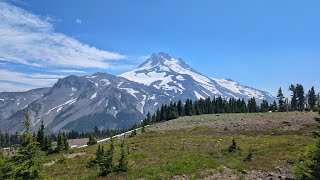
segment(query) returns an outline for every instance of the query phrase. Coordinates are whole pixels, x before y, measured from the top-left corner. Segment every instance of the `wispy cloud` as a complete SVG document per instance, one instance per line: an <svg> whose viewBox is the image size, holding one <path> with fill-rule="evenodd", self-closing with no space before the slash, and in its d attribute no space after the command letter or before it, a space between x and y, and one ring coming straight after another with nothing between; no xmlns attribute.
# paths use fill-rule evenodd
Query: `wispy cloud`
<svg viewBox="0 0 320 180"><path fill-rule="evenodd" d="M51 20L45 17L38 16L10 4L4 2L0 2L0 7L1 11L0 16L0 59L8 61L16 62L30 66L52 66L61 67L84 68L114 69L118 67L113 63L109 63L113 60L117 60L125 58L125 56L117 53L101 50L83 43L71 37L65 35L61 33L55 32L54 26Z"/></svg>
<svg viewBox="0 0 320 180"><path fill-rule="evenodd" d="M13 83L24 84L28 87L39 87L52 86L57 80L57 79L65 77L65 76L60 75L42 74L38 73L30 74L23 73L7 70L2 69L1 71L0 69L0 81L9 83Z"/></svg>
<svg viewBox="0 0 320 180"><path fill-rule="evenodd" d="M75 22L78 24L82 24L83 21L80 19L75 19Z"/></svg>
<svg viewBox="0 0 320 180"><path fill-rule="evenodd" d="M61 70L53 70L52 72L66 73L88 73L86 71L78 70L70 70L65 69Z"/></svg>
<svg viewBox="0 0 320 180"><path fill-rule="evenodd" d="M35 87L33 86L29 86L16 84L4 82L0 82L0 92L17 92L26 91L31 89Z"/></svg>

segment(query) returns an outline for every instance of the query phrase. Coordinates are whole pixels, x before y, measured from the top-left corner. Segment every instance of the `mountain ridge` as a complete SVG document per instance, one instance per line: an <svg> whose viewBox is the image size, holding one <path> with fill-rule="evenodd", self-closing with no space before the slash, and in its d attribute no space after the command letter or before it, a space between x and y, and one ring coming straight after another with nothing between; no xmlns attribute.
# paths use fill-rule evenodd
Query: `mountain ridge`
<svg viewBox="0 0 320 180"><path fill-rule="evenodd" d="M169 103L172 101L191 99L195 100L197 99L216 96L241 98L248 100L252 96L256 96L258 102L264 99L271 100L275 98L266 92L244 86L230 80L214 78L209 78L196 71L189 66L180 58L176 59L165 53L155 53L136 69L117 76L105 73L95 73L91 75L79 76L72 75L58 80L51 88L45 88L16 93L4 92L0 94L0 130L13 133L16 131L22 131L23 109L27 107L29 111L32 131L36 131L42 120L44 122L47 132L54 133L73 130L84 131L91 131L95 125L102 129L114 129L127 128L135 124L139 124L148 112L154 113L160 105Z"/></svg>

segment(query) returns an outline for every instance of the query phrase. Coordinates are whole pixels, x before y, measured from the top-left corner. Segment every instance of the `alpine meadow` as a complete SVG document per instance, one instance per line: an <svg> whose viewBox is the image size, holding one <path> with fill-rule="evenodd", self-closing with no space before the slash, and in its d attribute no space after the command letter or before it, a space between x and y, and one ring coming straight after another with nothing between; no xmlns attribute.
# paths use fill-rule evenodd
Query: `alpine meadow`
<svg viewBox="0 0 320 180"><path fill-rule="evenodd" d="M0 4L0 180L108 179L121 180L304 180L320 180L320 81L319 77L320 57L320 26L318 22L320 2L313 0L307 2L283 0L257 1L246 0L242 1L229 0L225 1L140 0L136 1L123 0L115 1L63 1L47 0L43 1L3 0Z"/></svg>

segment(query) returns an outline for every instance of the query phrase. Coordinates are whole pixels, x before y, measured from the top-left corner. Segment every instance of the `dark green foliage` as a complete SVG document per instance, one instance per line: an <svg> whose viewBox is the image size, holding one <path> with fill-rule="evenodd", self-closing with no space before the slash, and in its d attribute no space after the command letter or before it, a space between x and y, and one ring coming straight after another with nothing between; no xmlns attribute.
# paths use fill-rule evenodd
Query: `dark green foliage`
<svg viewBox="0 0 320 180"><path fill-rule="evenodd" d="M12 145L20 144L22 142L21 138L17 132L15 134L3 133L0 130L0 148L4 148L14 146Z"/></svg>
<svg viewBox="0 0 320 180"><path fill-rule="evenodd" d="M124 140L121 145L121 155L119 161L118 167L117 170L121 172L126 172L128 169L128 162L126 158L126 155L124 147L125 143L124 142Z"/></svg>
<svg viewBox="0 0 320 180"><path fill-rule="evenodd" d="M25 112L25 116L24 125L26 130L25 131L21 136L23 141L22 142L19 146L17 151L13 157L10 160L14 168L11 173L11 178L16 179L42 179L42 173L41 164L38 162L36 157L39 152L38 144L37 143L34 138L30 132L29 125L29 116L28 111Z"/></svg>
<svg viewBox="0 0 320 180"><path fill-rule="evenodd" d="M238 149L235 139L234 140L233 138L232 143L226 150L227 152L232 153L237 151Z"/></svg>
<svg viewBox="0 0 320 180"><path fill-rule="evenodd" d="M259 112L259 109L257 105L256 100L253 96L250 100L249 98L248 105L248 112L251 113Z"/></svg>
<svg viewBox="0 0 320 180"><path fill-rule="evenodd" d="M46 136L44 140L44 142L42 150L47 152L48 154L52 153L53 149L52 148L52 140L50 136Z"/></svg>
<svg viewBox="0 0 320 180"><path fill-rule="evenodd" d="M250 149L247 155L244 160L246 162L251 162L252 160L253 154L251 150Z"/></svg>
<svg viewBox="0 0 320 180"><path fill-rule="evenodd" d="M146 132L144 124L141 129L141 133L145 133Z"/></svg>
<svg viewBox="0 0 320 180"><path fill-rule="evenodd" d="M298 99L297 103L297 107L299 111L303 111L305 107L305 99L304 88L301 84L297 84L296 89L297 99Z"/></svg>
<svg viewBox="0 0 320 180"><path fill-rule="evenodd" d="M310 110L314 110L316 105L317 99L317 97L313 86L308 92L307 97L308 103L308 107L309 105Z"/></svg>
<svg viewBox="0 0 320 180"><path fill-rule="evenodd" d="M289 88L289 89L292 93L291 98L290 110L292 111L297 110L297 103L298 105L297 100L297 92L296 87L295 85L291 85Z"/></svg>
<svg viewBox="0 0 320 180"><path fill-rule="evenodd" d="M103 157L104 157L105 153L104 148L104 146L99 144L98 146L95 154L95 158L90 160L87 165L87 167L94 167L96 165L100 165L101 162Z"/></svg>
<svg viewBox="0 0 320 180"><path fill-rule="evenodd" d="M10 162L8 157L4 155L2 150L0 150L0 179L9 179L10 177L10 172L12 171L13 167L12 168L12 163Z"/></svg>
<svg viewBox="0 0 320 180"><path fill-rule="evenodd" d="M44 146L45 135L44 132L44 123L45 122L41 121L41 125L37 133L37 141L40 148L43 148Z"/></svg>
<svg viewBox="0 0 320 180"><path fill-rule="evenodd" d="M269 105L268 101L264 100L263 100L260 106L260 111L263 112L268 112L269 110Z"/></svg>
<svg viewBox="0 0 320 180"><path fill-rule="evenodd" d="M316 138L316 142L315 146L311 147L306 154L305 154L301 157L301 161L295 173L297 179L302 180L319 180L320 176L320 138L318 135ZM316 118L317 122L320 122L318 121L320 118ZM320 112L319 110L319 114L320 116ZM319 134L319 133L320 132L316 133Z"/></svg>
<svg viewBox="0 0 320 180"><path fill-rule="evenodd" d="M278 101L279 109L278 111L283 112L286 110L285 105L285 101L284 100L285 98L282 92L282 91L281 87L278 92L277 97Z"/></svg>
<svg viewBox="0 0 320 180"><path fill-rule="evenodd" d="M57 152L69 150L69 146L66 135L64 134L66 133L59 133L58 136L57 141L57 145L55 151Z"/></svg>
<svg viewBox="0 0 320 180"><path fill-rule="evenodd" d="M89 140L87 144L89 146L97 144L97 140L94 138L92 134L89 136Z"/></svg>
<svg viewBox="0 0 320 180"><path fill-rule="evenodd" d="M114 146L112 138L111 140L111 144L108 150L107 151L103 156L100 163L99 162L100 172L100 176L105 176L109 174L114 171L113 158L114 150Z"/></svg>

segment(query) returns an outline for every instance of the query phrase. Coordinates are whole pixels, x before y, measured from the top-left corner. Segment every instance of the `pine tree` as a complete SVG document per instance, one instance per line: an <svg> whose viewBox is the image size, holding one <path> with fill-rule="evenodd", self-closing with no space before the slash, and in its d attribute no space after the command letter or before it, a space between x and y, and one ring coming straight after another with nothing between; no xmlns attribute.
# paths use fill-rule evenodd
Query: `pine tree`
<svg viewBox="0 0 320 180"><path fill-rule="evenodd" d="M102 159L99 165L100 167L100 174L101 176L105 176L114 171L113 167L114 168L113 162L114 146L112 138L111 140L111 144L109 148L105 154L102 158Z"/></svg>
<svg viewBox="0 0 320 180"><path fill-rule="evenodd" d="M94 138L92 134L90 134L89 137L89 141L87 143L88 146L91 146L97 144L97 140Z"/></svg>
<svg viewBox="0 0 320 180"><path fill-rule="evenodd" d="M305 107L305 99L304 88L301 84L297 84L296 88L296 92L298 101L297 102L298 110L303 111Z"/></svg>
<svg viewBox="0 0 320 180"><path fill-rule="evenodd" d="M25 131L21 136L23 141L18 147L18 149L16 153L11 159L14 168L12 174L12 178L15 179L43 179L41 165L37 160L37 155L39 152L39 150L36 142L30 131L29 116L28 111L27 111L23 114L25 115L24 126L26 130Z"/></svg>
<svg viewBox="0 0 320 180"><path fill-rule="evenodd" d="M8 157L4 155L2 150L0 150L0 179L10 179L10 172L12 171L13 167L12 168L12 163L10 162Z"/></svg>
<svg viewBox="0 0 320 180"><path fill-rule="evenodd" d="M310 110L314 110L316 105L317 99L317 97L313 86L308 92L307 98L308 100L308 104L310 108Z"/></svg>
<svg viewBox="0 0 320 180"><path fill-rule="evenodd" d="M297 93L296 86L292 85L289 87L289 89L292 93L291 98L292 96L291 100L290 109L292 111L297 110Z"/></svg>
<svg viewBox="0 0 320 180"><path fill-rule="evenodd" d="M184 110L182 103L181 99L180 101L179 99L177 106L179 116L184 116L185 113Z"/></svg>
<svg viewBox="0 0 320 180"><path fill-rule="evenodd" d="M50 136L46 136L44 140L43 150L46 151L49 155L52 151L52 140Z"/></svg>
<svg viewBox="0 0 320 180"><path fill-rule="evenodd" d="M43 148L44 146L44 140L45 136L44 131L44 123L45 122L41 121L41 125L37 133L37 141L39 145L39 147Z"/></svg>
<svg viewBox="0 0 320 180"><path fill-rule="evenodd" d="M95 161L96 163L100 163L105 153L104 150L104 146L103 146L99 144L97 149L96 152L96 156Z"/></svg>
<svg viewBox="0 0 320 180"><path fill-rule="evenodd" d="M284 102L285 97L284 96L282 92L282 91L281 87L278 92L277 98L278 100L279 110L280 112L284 112L285 111Z"/></svg>
<svg viewBox="0 0 320 180"><path fill-rule="evenodd" d="M237 145L235 140L233 137L232 143L227 149L226 151L230 153L238 151L237 150Z"/></svg>
<svg viewBox="0 0 320 180"><path fill-rule="evenodd" d="M121 146L121 155L119 161L118 167L118 171L122 172L126 172L128 169L128 161L127 161L125 152L124 145L125 144L123 140Z"/></svg>

